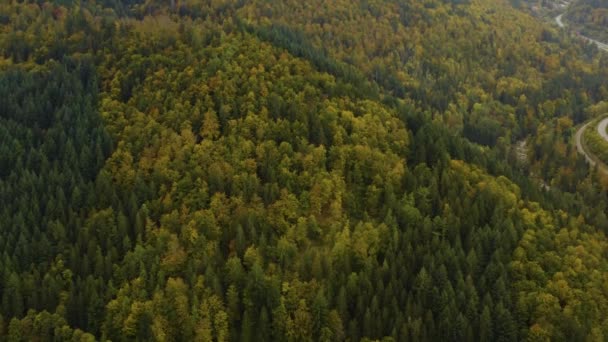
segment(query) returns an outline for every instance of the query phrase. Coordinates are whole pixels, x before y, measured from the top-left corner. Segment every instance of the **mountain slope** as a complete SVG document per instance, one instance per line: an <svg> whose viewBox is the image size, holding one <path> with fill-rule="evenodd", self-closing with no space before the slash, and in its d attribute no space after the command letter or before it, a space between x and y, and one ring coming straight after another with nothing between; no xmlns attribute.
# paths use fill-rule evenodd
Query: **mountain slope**
<svg viewBox="0 0 608 342"><path fill-rule="evenodd" d="M575 1L569 6L566 14L566 18L571 26L572 25L583 34L604 42L608 40L608 5L602 1L584 0L578 0L580 1Z"/></svg>
<svg viewBox="0 0 608 342"><path fill-rule="evenodd" d="M561 37L500 3L495 7L485 2L456 5L430 1L420 5L382 1L349 7L337 1L317 18L308 17L318 6L287 2L232 4L183 1L173 9L158 1L117 6L132 16L119 17L111 8L10 3L2 6L0 93L2 152L0 176L2 276L0 282L3 335L15 340L49 339L174 340L437 340L602 339L606 334L605 244L605 195L594 178L560 169L554 184L567 190L577 186L581 193L543 192L508 160L508 137L538 130L533 154L555 147L558 152L548 158L531 158L535 168L549 175L551 162L573 168L561 146L577 117L574 112L601 94L603 83L586 82L598 74L598 60L588 59L575 47L560 51ZM512 19L522 26L518 35L506 27ZM376 34L376 44L364 46L365 34ZM494 148L469 143L460 133L475 141ZM370 33L356 29L364 25L375 29ZM483 33L472 36L475 24ZM583 83L585 91L572 91Z"/></svg>

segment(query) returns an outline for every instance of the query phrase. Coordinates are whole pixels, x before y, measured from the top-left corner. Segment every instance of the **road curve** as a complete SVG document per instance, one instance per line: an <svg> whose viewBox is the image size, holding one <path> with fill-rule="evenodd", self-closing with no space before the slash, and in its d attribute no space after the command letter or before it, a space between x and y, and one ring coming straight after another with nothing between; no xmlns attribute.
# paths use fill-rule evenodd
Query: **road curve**
<svg viewBox="0 0 608 342"><path fill-rule="evenodd" d="M561 14L555 18L555 20L557 24L560 28L565 28L565 26L562 20L562 18L564 14Z"/></svg>
<svg viewBox="0 0 608 342"><path fill-rule="evenodd" d="M608 126L608 117L600 121L597 127L597 130L599 135L604 138L604 140L608 141L608 133L606 130Z"/></svg>
<svg viewBox="0 0 608 342"><path fill-rule="evenodd" d="M585 130L589 125L593 123L593 121L591 121L579 128L575 135L575 139L577 151L584 156L586 161L591 167L595 167L597 158L591 154L590 154L585 150L583 140L583 135ZM598 166L598 170L608 175L608 168L605 164L600 161L600 165ZM608 140L608 136L606 134L606 125L608 125L608 117L600 122L605 124L603 129L604 133L603 137ZM598 129L599 131L599 124Z"/></svg>
<svg viewBox="0 0 608 342"><path fill-rule="evenodd" d="M588 122L580 128L579 129L576 133L575 138L576 142L576 146L579 153L583 155L588 163L592 166L596 166L596 162L593 159L585 150L583 146L582 139L583 134L585 130L591 123L592 122Z"/></svg>

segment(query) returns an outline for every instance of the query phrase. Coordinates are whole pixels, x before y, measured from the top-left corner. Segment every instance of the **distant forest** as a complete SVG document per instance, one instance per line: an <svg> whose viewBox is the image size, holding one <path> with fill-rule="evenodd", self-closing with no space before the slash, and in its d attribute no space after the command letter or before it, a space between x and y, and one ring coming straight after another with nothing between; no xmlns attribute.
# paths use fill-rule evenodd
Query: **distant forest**
<svg viewBox="0 0 608 342"><path fill-rule="evenodd" d="M604 42L608 41L608 2L599 0L576 0L569 6L566 18L582 33L600 41Z"/></svg>

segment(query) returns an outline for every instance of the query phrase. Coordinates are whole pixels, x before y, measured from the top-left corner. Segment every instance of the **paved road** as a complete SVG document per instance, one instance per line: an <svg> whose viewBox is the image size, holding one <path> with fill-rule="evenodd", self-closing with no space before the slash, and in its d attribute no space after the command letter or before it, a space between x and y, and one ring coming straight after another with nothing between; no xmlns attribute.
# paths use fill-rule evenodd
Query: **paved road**
<svg viewBox="0 0 608 342"><path fill-rule="evenodd" d="M586 151L584 147L583 141L583 136L585 129L593 122L589 122L584 125L576 132L575 137L576 145L578 152L584 156L588 164L590 164L593 168L597 163L597 158ZM601 121L600 125L598 125L598 130L600 129L599 126L603 124L603 133L604 131L603 137L608 140L608 136L606 133L606 125L608 125L608 118ZM601 161L599 167L598 165L598 170L608 175L608 167L603 163Z"/></svg>
<svg viewBox="0 0 608 342"><path fill-rule="evenodd" d="M563 23L562 18L564 14L561 14L555 18L555 20L557 24L560 28L565 28L565 24Z"/></svg>
<svg viewBox="0 0 608 342"><path fill-rule="evenodd" d="M598 41L589 37L588 37L578 34L579 37L585 40L593 43L600 49L606 51L608 51L608 44ZM566 26L563 21L562 19L564 14L560 14L559 16L555 17L555 21L560 28L565 28Z"/></svg>
<svg viewBox="0 0 608 342"><path fill-rule="evenodd" d="M600 122L597 127L598 132L602 138L603 137L607 142L608 140L608 134L606 130L608 126L608 117L606 118L605 118L601 121Z"/></svg>
<svg viewBox="0 0 608 342"><path fill-rule="evenodd" d="M578 152L584 156L586 160L591 166L595 166L596 162L593 159L585 150L582 143L582 137L585 130L591 123L590 121L589 123L587 123L578 130L575 135L576 145Z"/></svg>

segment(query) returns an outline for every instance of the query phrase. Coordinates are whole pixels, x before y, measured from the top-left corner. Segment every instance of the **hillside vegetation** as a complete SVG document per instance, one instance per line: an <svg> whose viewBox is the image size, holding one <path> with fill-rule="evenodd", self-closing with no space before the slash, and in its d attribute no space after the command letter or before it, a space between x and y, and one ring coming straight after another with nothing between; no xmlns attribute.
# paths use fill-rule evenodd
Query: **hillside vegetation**
<svg viewBox="0 0 608 342"><path fill-rule="evenodd" d="M591 115L585 109L606 96L607 58L581 46L502 1L272 1L229 2L185 1L108 1L91 2L47 1L2 3L0 11L0 338L12 341L110 340L115 341L356 341L363 340L426 341L602 340L608 336L608 245L605 189L569 144L575 125ZM517 162L513 144L526 136L531 147L524 161ZM553 189L544 192L538 180L549 183Z"/></svg>
<svg viewBox="0 0 608 342"><path fill-rule="evenodd" d="M574 25L581 33L603 42L608 41L608 3L597 0L576 0L569 6L566 17L572 25Z"/></svg>
<svg viewBox="0 0 608 342"><path fill-rule="evenodd" d="M584 133L585 145L594 156L604 163L608 162L608 142L600 135L598 131L599 129L598 125L602 118L600 118L593 121L585 131Z"/></svg>

